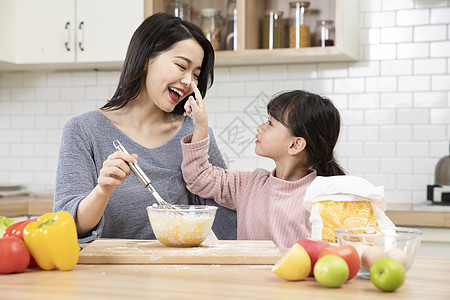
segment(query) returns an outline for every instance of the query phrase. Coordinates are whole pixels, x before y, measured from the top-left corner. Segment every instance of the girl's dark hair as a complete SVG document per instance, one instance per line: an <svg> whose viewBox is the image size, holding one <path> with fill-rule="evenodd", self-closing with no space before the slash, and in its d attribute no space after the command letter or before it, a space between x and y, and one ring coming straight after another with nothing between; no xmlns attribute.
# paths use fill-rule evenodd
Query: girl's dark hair
<svg viewBox="0 0 450 300"><path fill-rule="evenodd" d="M197 41L203 49L204 55L197 87L200 91L203 98L205 97L207 88L213 84L214 76L214 51L211 44L206 38L203 32L198 26L174 16L164 13L157 13L144 20L142 24L137 28L131 39L124 62L119 82L116 90L113 96L101 109L108 110L114 110L122 108L130 101L134 100L138 95L145 81L146 73L146 65L149 60L156 57L162 53L171 50L176 43L188 39L193 39ZM188 96L174 107L173 113L182 115L184 112L184 105Z"/></svg>
<svg viewBox="0 0 450 300"><path fill-rule="evenodd" d="M336 161L333 154L333 150L337 141L339 135L341 122L339 112L330 100L309 92L297 90L277 94L267 105L267 110L270 115L289 129L292 135L298 137L303 137L306 141L306 148L308 163L309 167L317 170L317 175L322 176L345 175L345 171Z"/></svg>

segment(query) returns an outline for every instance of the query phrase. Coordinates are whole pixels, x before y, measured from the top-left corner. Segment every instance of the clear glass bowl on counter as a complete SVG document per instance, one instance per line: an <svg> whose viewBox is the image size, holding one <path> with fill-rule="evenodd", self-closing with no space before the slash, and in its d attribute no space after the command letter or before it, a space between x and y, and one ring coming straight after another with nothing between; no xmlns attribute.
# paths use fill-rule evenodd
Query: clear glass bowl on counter
<svg viewBox="0 0 450 300"><path fill-rule="evenodd" d="M336 229L337 239L339 244L351 244L357 249L359 253L362 253L367 246L377 246L386 253L396 253L392 257L400 261L404 266L406 271L408 271L412 265L421 242L422 232L418 230L410 228L394 227L389 228L373 227L357 227L353 228L348 227ZM357 275L366 278L370 278L369 270L363 267L363 262ZM397 248L401 250L391 250ZM390 251L397 251L395 252L388 252Z"/></svg>

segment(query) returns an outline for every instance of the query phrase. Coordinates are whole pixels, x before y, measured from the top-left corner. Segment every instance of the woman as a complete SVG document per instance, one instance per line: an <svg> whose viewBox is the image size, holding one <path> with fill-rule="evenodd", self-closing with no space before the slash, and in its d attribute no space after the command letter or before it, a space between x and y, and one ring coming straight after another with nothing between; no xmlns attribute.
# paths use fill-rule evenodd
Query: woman
<svg viewBox="0 0 450 300"><path fill-rule="evenodd" d="M146 207L156 202L152 194L133 176L127 163L137 162L139 153L139 165L151 180L153 186L163 199L173 204L201 204L216 205L214 201L200 198L187 191L181 171L182 154L180 144L181 138L195 129L192 120L184 115L184 104L188 96L193 93L191 83L195 84L204 98L208 85L213 83L214 52L210 43L197 26L169 14L158 13L146 19L138 28L131 39L117 89L113 97L100 109L72 117L64 126L57 170L54 211L66 210L71 213L76 222L80 241L87 242L97 237L147 239L155 239L146 212ZM213 228L218 239L236 239L236 216L235 212L219 206ZM214 165L226 167L214 139L209 154ZM119 140L132 156L114 149L113 140Z"/></svg>

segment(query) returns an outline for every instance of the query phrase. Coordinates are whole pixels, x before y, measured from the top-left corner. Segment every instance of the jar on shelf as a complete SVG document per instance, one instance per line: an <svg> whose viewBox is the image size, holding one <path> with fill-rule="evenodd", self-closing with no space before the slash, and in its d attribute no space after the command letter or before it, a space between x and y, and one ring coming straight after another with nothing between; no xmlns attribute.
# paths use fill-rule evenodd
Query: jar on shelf
<svg viewBox="0 0 450 300"><path fill-rule="evenodd" d="M277 48L283 48L284 44L284 23L282 17L284 12L280 10L266 10L263 23L263 48L271 50Z"/></svg>
<svg viewBox="0 0 450 300"><path fill-rule="evenodd" d="M330 46L334 46L335 32L335 30L334 25L332 20L318 20L316 23L315 39L316 43L315 46L323 47Z"/></svg>
<svg viewBox="0 0 450 300"><path fill-rule="evenodd" d="M221 11L215 8L204 8L200 10L200 19L201 27L206 37L211 43L215 51L220 50L221 28L222 24Z"/></svg>
<svg viewBox="0 0 450 300"><path fill-rule="evenodd" d="M310 47L310 37L309 12L308 8L311 2L303 1L294 1L289 3L290 8L289 35L289 48L297 48Z"/></svg>
<svg viewBox="0 0 450 300"><path fill-rule="evenodd" d="M225 38L225 44L224 49L228 50L232 50L236 51L237 49L237 15L236 0L228 0L227 7L226 33Z"/></svg>
<svg viewBox="0 0 450 300"><path fill-rule="evenodd" d="M183 2L180 0L176 0L174 1L169 3L167 7L167 11L168 13L180 18L184 20L190 21L190 7L188 3Z"/></svg>

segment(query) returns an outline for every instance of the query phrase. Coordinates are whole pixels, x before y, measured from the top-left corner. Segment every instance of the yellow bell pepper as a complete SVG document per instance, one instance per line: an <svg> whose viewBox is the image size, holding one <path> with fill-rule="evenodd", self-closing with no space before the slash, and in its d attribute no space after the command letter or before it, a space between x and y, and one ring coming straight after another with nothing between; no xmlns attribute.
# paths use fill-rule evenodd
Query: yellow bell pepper
<svg viewBox="0 0 450 300"><path fill-rule="evenodd" d="M75 222L72 216L66 211L61 211L57 213L47 213L41 216L37 222L32 222L27 225L23 232L24 239L32 255L40 267L45 270L51 270L56 267L64 271L73 269L78 262L79 254L79 247Z"/></svg>

